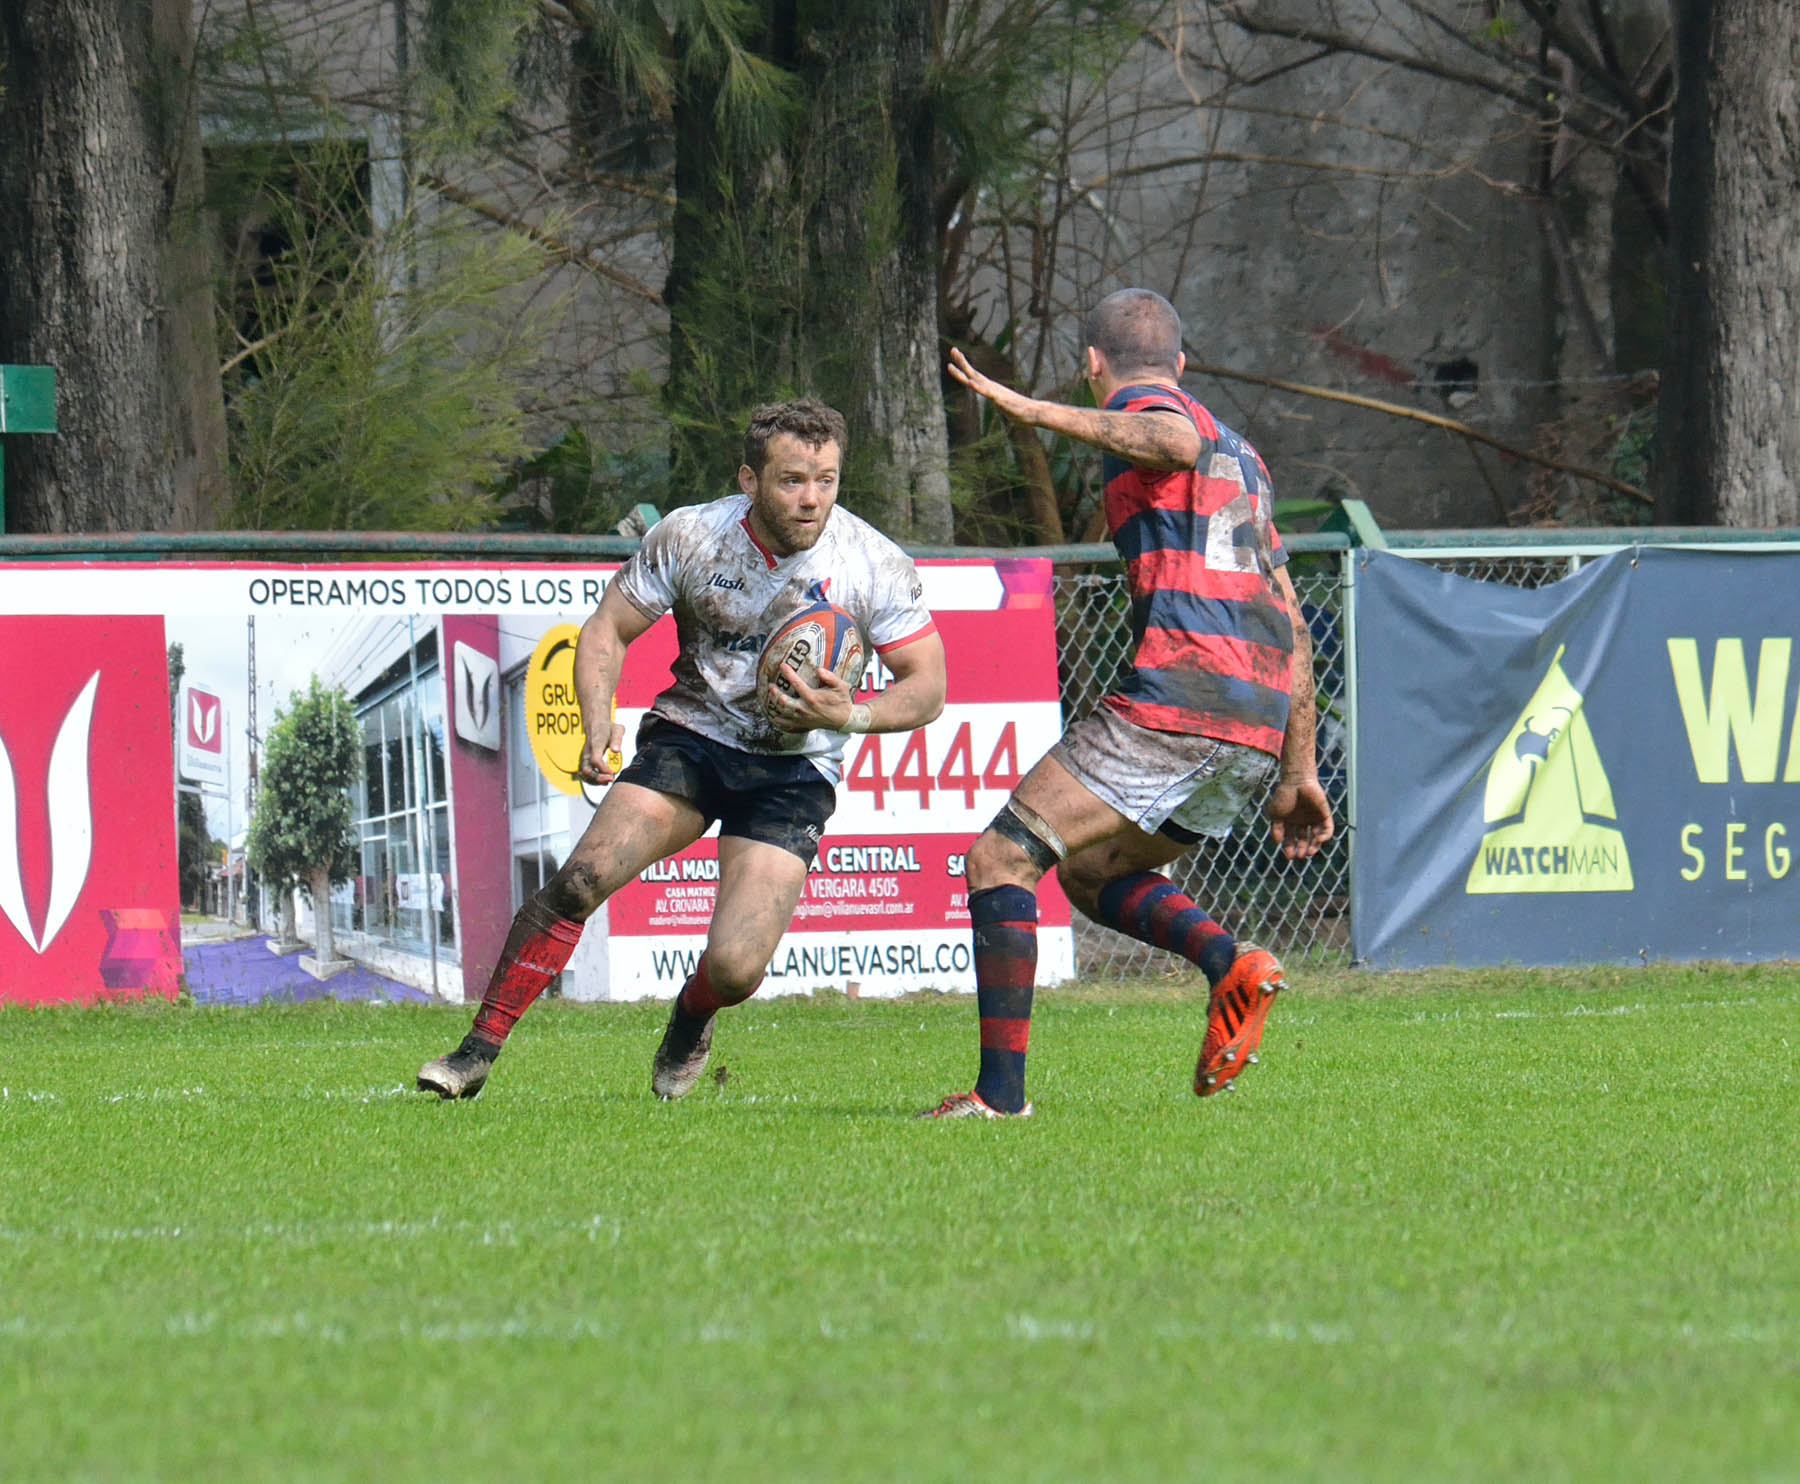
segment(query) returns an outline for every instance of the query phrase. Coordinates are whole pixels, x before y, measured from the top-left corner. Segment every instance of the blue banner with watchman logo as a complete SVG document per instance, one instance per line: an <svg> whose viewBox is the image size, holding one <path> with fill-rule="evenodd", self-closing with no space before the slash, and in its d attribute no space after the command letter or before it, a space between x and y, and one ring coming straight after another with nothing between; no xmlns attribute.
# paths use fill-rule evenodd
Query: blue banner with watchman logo
<svg viewBox="0 0 1800 1484"><path fill-rule="evenodd" d="M1357 958L1384 967L1720 959L1741 961L1800 958L1800 669L1792 654L1800 616L1800 552L1735 553L1647 548L1618 552L1538 590L1473 581L1385 552L1359 553L1355 585L1358 719L1353 945Z"/></svg>

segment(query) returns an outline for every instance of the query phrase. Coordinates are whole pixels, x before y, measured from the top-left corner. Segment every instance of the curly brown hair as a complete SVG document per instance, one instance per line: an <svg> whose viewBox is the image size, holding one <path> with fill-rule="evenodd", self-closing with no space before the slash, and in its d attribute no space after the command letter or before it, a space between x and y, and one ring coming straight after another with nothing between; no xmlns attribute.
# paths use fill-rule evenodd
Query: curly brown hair
<svg viewBox="0 0 1800 1484"><path fill-rule="evenodd" d="M768 445L778 434L790 434L815 449L829 442L836 443L841 456L848 442L845 418L836 410L813 398L803 398L792 401L758 406L753 411L745 434L743 463L759 476L766 462Z"/></svg>

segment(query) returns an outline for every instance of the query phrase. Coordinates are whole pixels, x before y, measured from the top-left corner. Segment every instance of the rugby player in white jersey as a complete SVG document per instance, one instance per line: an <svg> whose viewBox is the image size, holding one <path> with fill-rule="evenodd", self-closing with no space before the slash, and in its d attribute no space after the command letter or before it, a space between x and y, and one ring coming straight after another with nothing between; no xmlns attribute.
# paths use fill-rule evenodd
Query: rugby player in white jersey
<svg viewBox="0 0 1800 1484"><path fill-rule="evenodd" d="M910 732L940 715L946 692L945 654L913 563L897 545L836 502L846 425L837 411L809 399L757 408L746 433L738 495L672 512L649 531L641 547L611 581L579 637L574 678L586 735L578 773L585 783L611 785L581 839L553 878L519 910L470 1032L454 1051L421 1067L417 1086L449 1100L478 1094L512 1026L567 962L588 917L618 888L719 823L719 885L705 952L678 994L653 1065L652 1090L666 1100L687 1094L707 1065L716 1013L753 995L792 916L836 798L845 745L853 732ZM828 670L809 686L789 667L793 695L779 697L771 720L757 691L757 665L766 637L791 613L823 598L849 611L894 680L868 703ZM635 756L616 776L606 757L622 747L624 729L610 718L627 646L669 611L676 617L679 650L671 681L638 730Z"/></svg>

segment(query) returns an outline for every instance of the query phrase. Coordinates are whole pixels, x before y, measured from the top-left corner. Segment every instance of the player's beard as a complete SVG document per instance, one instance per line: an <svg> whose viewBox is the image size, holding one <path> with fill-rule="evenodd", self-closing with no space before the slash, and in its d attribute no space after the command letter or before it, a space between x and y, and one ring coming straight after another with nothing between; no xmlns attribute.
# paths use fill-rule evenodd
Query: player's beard
<svg viewBox="0 0 1800 1484"><path fill-rule="evenodd" d="M772 539L770 545L779 555L790 555L811 549L821 538L828 524L830 513L829 509L810 526L803 525L798 519L760 505L757 511L758 522Z"/></svg>

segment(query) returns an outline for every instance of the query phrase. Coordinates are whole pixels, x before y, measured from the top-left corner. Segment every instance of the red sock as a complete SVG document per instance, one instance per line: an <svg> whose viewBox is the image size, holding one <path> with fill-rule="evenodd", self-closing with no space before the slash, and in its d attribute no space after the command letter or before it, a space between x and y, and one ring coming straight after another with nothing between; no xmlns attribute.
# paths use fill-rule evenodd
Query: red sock
<svg viewBox="0 0 1800 1484"><path fill-rule="evenodd" d="M517 1021L567 963L581 935L584 923L561 917L534 897L526 902L517 915L485 993L472 1029L498 1046L506 1040Z"/></svg>
<svg viewBox="0 0 1800 1484"><path fill-rule="evenodd" d="M708 970L707 955L703 952L692 975L688 978L678 996L681 1013L685 1016L700 1020L710 1019L718 1010L741 1003L753 995L762 981L761 977L745 994L728 998L712 983Z"/></svg>

